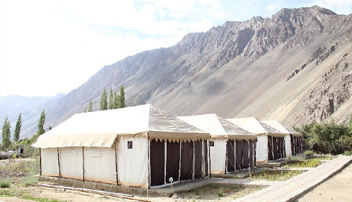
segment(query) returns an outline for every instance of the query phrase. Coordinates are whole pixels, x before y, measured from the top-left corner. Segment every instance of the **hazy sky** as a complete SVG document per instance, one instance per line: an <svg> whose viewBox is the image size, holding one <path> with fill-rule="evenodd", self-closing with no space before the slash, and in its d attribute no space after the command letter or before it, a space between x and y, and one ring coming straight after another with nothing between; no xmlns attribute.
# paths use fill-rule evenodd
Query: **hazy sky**
<svg viewBox="0 0 352 202"><path fill-rule="evenodd" d="M60 92L67 93L80 86L104 66L114 63L128 56L146 50L172 46L182 39L185 34L193 32L204 32L215 26L221 25L228 21L243 21L248 20L253 16L270 17L283 8L295 8L316 5L330 9L339 14L352 14L352 0L275 0L248 0L244 1L230 0L219 1L215 0L142 0L135 1L127 0L19 0L0 0L0 97L14 94L28 96L52 96Z"/></svg>

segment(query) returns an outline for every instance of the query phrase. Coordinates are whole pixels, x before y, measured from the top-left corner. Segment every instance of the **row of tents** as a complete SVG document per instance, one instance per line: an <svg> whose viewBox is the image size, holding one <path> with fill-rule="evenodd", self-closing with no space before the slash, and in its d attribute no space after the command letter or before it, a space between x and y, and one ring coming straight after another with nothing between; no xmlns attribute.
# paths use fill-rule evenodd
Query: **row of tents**
<svg viewBox="0 0 352 202"><path fill-rule="evenodd" d="M215 114L175 117L149 104L112 110L76 114L56 127L40 136L32 146L41 150L41 174L44 176L65 178L114 184L125 186L149 188L167 186L173 183L209 177L210 174L225 174L244 169L256 167L256 163L262 163L302 153L302 135L277 121L263 122L254 118L224 119Z"/></svg>

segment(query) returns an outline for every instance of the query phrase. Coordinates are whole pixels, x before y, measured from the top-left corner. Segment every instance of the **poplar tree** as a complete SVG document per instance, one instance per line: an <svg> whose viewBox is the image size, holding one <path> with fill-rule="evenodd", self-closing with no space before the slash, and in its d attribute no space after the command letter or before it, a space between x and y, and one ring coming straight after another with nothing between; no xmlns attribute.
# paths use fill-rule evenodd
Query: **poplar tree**
<svg viewBox="0 0 352 202"><path fill-rule="evenodd" d="M16 123L14 135L14 142L18 142L20 138L20 133L22 124L21 113L20 113L18 117L18 119Z"/></svg>
<svg viewBox="0 0 352 202"><path fill-rule="evenodd" d="M109 109L114 109L114 97L113 90L111 87L110 91L109 102Z"/></svg>
<svg viewBox="0 0 352 202"><path fill-rule="evenodd" d="M120 88L120 92L119 96L121 96L119 98L120 102L120 106L118 107L123 108L125 107L125 97L124 88L122 85Z"/></svg>
<svg viewBox="0 0 352 202"><path fill-rule="evenodd" d="M116 91L114 94L114 109L116 109L120 108L120 98L119 93L118 95Z"/></svg>
<svg viewBox="0 0 352 202"><path fill-rule="evenodd" d="M89 103L88 112L92 112L93 110L93 105L91 100Z"/></svg>
<svg viewBox="0 0 352 202"><path fill-rule="evenodd" d="M2 129L2 147L3 149L7 149L11 144L10 137L11 133L10 128L11 128L10 121L9 121L7 116L6 115Z"/></svg>
<svg viewBox="0 0 352 202"><path fill-rule="evenodd" d="M105 87L104 89L101 97L100 104L100 110L107 110L108 105L107 100L107 93Z"/></svg>
<svg viewBox="0 0 352 202"><path fill-rule="evenodd" d="M38 125L37 136L39 136L43 134L44 133L45 133L44 125L46 116L45 114L45 110L44 109L41 113Z"/></svg>

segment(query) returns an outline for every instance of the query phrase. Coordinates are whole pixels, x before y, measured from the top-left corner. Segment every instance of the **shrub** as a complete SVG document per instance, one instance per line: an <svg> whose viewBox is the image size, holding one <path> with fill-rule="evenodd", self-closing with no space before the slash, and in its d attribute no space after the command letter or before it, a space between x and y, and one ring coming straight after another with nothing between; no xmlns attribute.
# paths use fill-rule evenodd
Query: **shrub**
<svg viewBox="0 0 352 202"><path fill-rule="evenodd" d="M6 188L10 187L12 182L11 181L11 180L7 178L2 178L4 179L0 179L0 188Z"/></svg>
<svg viewBox="0 0 352 202"><path fill-rule="evenodd" d="M220 189L217 193L219 197L223 197L224 196L224 192L222 188L220 188Z"/></svg>
<svg viewBox="0 0 352 202"><path fill-rule="evenodd" d="M315 153L311 150L306 150L304 153L305 156L313 156L314 154Z"/></svg>
<svg viewBox="0 0 352 202"><path fill-rule="evenodd" d="M314 123L302 125L300 128L294 128L303 134L304 140L304 148L311 150L316 153L331 154L340 154L347 150L348 151L352 150L352 130L351 126L349 126L342 124L337 124L333 121L323 123Z"/></svg>
<svg viewBox="0 0 352 202"><path fill-rule="evenodd" d="M343 154L343 155L350 156L352 155L352 151L345 151Z"/></svg>

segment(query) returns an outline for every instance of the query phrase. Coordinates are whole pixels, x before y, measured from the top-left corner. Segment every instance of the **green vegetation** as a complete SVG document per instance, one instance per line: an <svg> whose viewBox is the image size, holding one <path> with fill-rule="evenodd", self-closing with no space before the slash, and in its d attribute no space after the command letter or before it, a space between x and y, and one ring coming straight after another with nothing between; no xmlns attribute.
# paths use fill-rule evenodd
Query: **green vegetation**
<svg viewBox="0 0 352 202"><path fill-rule="evenodd" d="M7 149L10 147L11 143L10 139L11 133L10 129L11 129L10 121L9 121L7 116L6 115L2 129L2 149L6 150Z"/></svg>
<svg viewBox="0 0 352 202"><path fill-rule="evenodd" d="M314 154L315 153L311 150L307 150L304 152L304 156L313 156Z"/></svg>
<svg viewBox="0 0 352 202"><path fill-rule="evenodd" d="M88 112L92 112L93 110L93 105L91 100L89 103Z"/></svg>
<svg viewBox="0 0 352 202"><path fill-rule="evenodd" d="M10 187L12 182L11 181L9 178L3 178L1 179L0 177L0 188L6 188Z"/></svg>
<svg viewBox="0 0 352 202"><path fill-rule="evenodd" d="M219 189L221 190L218 190L217 194L219 197L223 197L224 196L224 192L222 188Z"/></svg>
<svg viewBox="0 0 352 202"><path fill-rule="evenodd" d="M66 202L64 201L63 201L55 199L51 199L39 197L31 196L31 193L26 191L18 191L15 189L0 189L0 197L16 197L22 199L35 201L42 202Z"/></svg>
<svg viewBox="0 0 352 202"><path fill-rule="evenodd" d="M302 173L302 171L281 170L264 170L263 172L253 175L249 178L254 179L263 179L271 181L283 181L288 179L294 176L298 175Z"/></svg>
<svg viewBox="0 0 352 202"><path fill-rule="evenodd" d="M107 93L105 87L101 96L100 105L100 110L107 110L108 108Z"/></svg>
<svg viewBox="0 0 352 202"><path fill-rule="evenodd" d="M42 110L39 120L38 125L38 129L36 133L38 137L39 136L41 135L46 132L45 131L44 127L46 115L45 114L45 110Z"/></svg>
<svg viewBox="0 0 352 202"><path fill-rule="evenodd" d="M319 166L321 164L321 160L324 160L320 158L314 158L312 159L306 160L295 163L288 164L287 166L289 167L293 167L298 168L298 167L303 168L301 167L306 168L311 168Z"/></svg>
<svg viewBox="0 0 352 202"><path fill-rule="evenodd" d="M121 85L120 90L119 99L120 97L119 102L119 108L124 108L125 106L125 98L124 87L122 86Z"/></svg>
<svg viewBox="0 0 352 202"><path fill-rule="evenodd" d="M118 92L113 92L113 90L111 87L109 97L109 103L108 100L107 94L106 91L105 87L101 97L100 104L100 110L116 109L125 107L125 98L124 87L122 86L121 85L119 94L116 93ZM89 112L90 110L90 106L88 110ZM86 109L85 112L87 111ZM91 103L90 104L91 106Z"/></svg>
<svg viewBox="0 0 352 202"><path fill-rule="evenodd" d="M294 128L303 134L304 138L304 146L307 150L311 150L316 153L329 154L341 154L347 151L352 151L352 116L348 125L342 124L336 124L333 120L325 123L314 123L302 125L300 128Z"/></svg>
<svg viewBox="0 0 352 202"><path fill-rule="evenodd" d="M18 142L20 139L20 134L22 123L21 112L18 117L18 119L16 123L14 135L14 142Z"/></svg>

